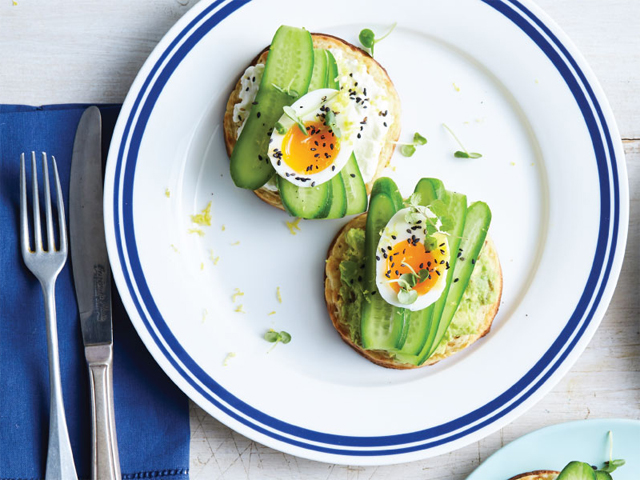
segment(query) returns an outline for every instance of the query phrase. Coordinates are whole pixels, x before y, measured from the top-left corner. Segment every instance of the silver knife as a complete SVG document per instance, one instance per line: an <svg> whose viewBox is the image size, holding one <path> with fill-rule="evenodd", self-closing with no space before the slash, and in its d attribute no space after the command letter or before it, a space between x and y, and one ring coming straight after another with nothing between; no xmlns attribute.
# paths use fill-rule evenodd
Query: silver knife
<svg viewBox="0 0 640 480"><path fill-rule="evenodd" d="M76 132L71 167L69 199L70 207L70 249L75 287L87 363L89 367L92 409L92 479L121 479L114 414L112 365L113 349L111 306L111 276L106 247L103 217L103 187L101 141L101 116L98 107L89 107L83 114Z"/></svg>

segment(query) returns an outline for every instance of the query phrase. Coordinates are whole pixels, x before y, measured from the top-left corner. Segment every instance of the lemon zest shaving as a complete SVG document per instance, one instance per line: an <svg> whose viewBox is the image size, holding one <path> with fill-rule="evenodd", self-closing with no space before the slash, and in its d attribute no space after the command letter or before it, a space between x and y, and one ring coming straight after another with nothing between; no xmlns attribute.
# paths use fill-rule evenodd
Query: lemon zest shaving
<svg viewBox="0 0 640 480"><path fill-rule="evenodd" d="M515 166L516 165L515 162L511 161L513 162L510 162L511 167L512 166Z"/></svg>
<svg viewBox="0 0 640 480"><path fill-rule="evenodd" d="M291 222L287 221L285 222L289 230L292 235L296 235L297 231L300 231L299 223L301 219L302 218L296 218L295 220Z"/></svg>
<svg viewBox="0 0 640 480"><path fill-rule="evenodd" d="M202 318L202 322L200 323L205 323L205 321L208 315L208 311L209 310L205 309L203 311Z"/></svg>
<svg viewBox="0 0 640 480"><path fill-rule="evenodd" d="M221 230L224 231L226 230L226 226L224 224L221 226Z"/></svg>
<svg viewBox="0 0 640 480"><path fill-rule="evenodd" d="M19 3L15 0L12 1L13 6L17 6L18 4Z"/></svg>
<svg viewBox="0 0 640 480"><path fill-rule="evenodd" d="M243 309L243 305L241 304L236 307L234 311L237 313L245 313L247 312Z"/></svg>
<svg viewBox="0 0 640 480"><path fill-rule="evenodd" d="M211 208L212 202L210 201L204 209L200 213L195 215L191 215L191 221L196 224L202 226L211 226Z"/></svg>
<svg viewBox="0 0 640 480"><path fill-rule="evenodd" d="M279 303L282 303L281 290L279 286L278 286L276 290L276 296Z"/></svg>
<svg viewBox="0 0 640 480"><path fill-rule="evenodd" d="M233 246L236 246L240 244L240 241L237 241L235 242L229 245Z"/></svg>
<svg viewBox="0 0 640 480"><path fill-rule="evenodd" d="M272 312L268 313L268 316L275 315L276 313L276 311L270 311Z"/></svg>
<svg viewBox="0 0 640 480"><path fill-rule="evenodd" d="M170 245L170 246L174 251L176 253L180 253L177 247L173 244Z"/></svg>
<svg viewBox="0 0 640 480"><path fill-rule="evenodd" d="M236 357L236 353L234 352L229 352L226 356L224 360L222 365L225 367L229 365L229 363L228 363L230 359Z"/></svg>
<svg viewBox="0 0 640 480"><path fill-rule="evenodd" d="M452 84L456 92L460 92L460 89L455 82L452 82Z"/></svg>
<svg viewBox="0 0 640 480"><path fill-rule="evenodd" d="M234 292L235 292L232 296L232 300L235 304L235 302L239 296L244 296L244 292L240 291L240 289L239 288L235 288Z"/></svg>
<svg viewBox="0 0 640 480"><path fill-rule="evenodd" d="M220 259L220 257L218 256L214 258L213 261L214 265L217 265Z"/></svg>
<svg viewBox="0 0 640 480"><path fill-rule="evenodd" d="M201 262L200 266L200 270L203 271L204 269L204 262Z"/></svg>
<svg viewBox="0 0 640 480"><path fill-rule="evenodd" d="M166 188L164 193L167 198L170 198L171 197L171 193L169 189L170 188Z"/></svg>
<svg viewBox="0 0 640 480"><path fill-rule="evenodd" d="M204 231L198 228L191 228L187 230L189 234L196 234L201 237L204 236Z"/></svg>

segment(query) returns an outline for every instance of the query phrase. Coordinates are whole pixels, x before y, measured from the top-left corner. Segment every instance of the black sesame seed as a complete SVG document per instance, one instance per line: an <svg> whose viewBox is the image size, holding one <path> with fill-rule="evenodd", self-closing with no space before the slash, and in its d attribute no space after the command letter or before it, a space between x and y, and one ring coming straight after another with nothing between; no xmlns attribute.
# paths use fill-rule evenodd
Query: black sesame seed
<svg viewBox="0 0 640 480"><path fill-rule="evenodd" d="M380 257L376 255L376 260L379 261L380 259Z"/></svg>
<svg viewBox="0 0 640 480"><path fill-rule="evenodd" d="M459 278L456 278L452 281L455 283L459 281Z"/></svg>
<svg viewBox="0 0 640 480"><path fill-rule="evenodd" d="M435 270L437 275L439 276L442 274L437 270Z"/></svg>
<svg viewBox="0 0 640 480"><path fill-rule="evenodd" d="M261 112L257 112L257 118L260 118L261 116Z"/></svg>
<svg viewBox="0 0 640 480"><path fill-rule="evenodd" d="M353 178L357 177L356 176L356 175L352 173L349 175Z"/></svg>
<svg viewBox="0 0 640 480"><path fill-rule="evenodd" d="M473 259L471 260L472 264L475 264L477 262L475 261L477 260Z"/></svg>

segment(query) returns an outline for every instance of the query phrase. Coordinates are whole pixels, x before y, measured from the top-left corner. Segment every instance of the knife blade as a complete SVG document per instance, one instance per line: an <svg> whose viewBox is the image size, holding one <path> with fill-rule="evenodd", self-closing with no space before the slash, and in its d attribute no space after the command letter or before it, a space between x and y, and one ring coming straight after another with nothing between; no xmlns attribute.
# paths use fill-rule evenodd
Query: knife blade
<svg viewBox="0 0 640 480"><path fill-rule="evenodd" d="M103 218L103 186L101 144L101 116L98 107L89 107L82 115L75 135L71 168L69 197L70 249L72 268L86 358L89 368L92 406L92 479L121 479L114 416L112 368L113 352L113 342L111 308L111 273L108 261Z"/></svg>

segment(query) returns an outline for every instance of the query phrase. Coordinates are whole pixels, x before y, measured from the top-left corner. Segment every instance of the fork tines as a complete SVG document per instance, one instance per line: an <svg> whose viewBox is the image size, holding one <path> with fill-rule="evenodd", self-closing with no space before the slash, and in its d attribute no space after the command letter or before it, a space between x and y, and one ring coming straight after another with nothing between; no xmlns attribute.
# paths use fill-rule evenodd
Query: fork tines
<svg viewBox="0 0 640 480"><path fill-rule="evenodd" d="M32 194L35 250L30 249L27 200L27 187L25 165L25 155L21 153L20 178L20 195L22 252L23 256L32 253L41 253L45 252L42 240L38 186L38 180L36 154L32 151ZM46 227L47 233L47 253L61 252L66 255L67 249L67 241L65 233L65 216L62 192L55 157L52 156L52 161L56 190L59 232L59 248L56 249L51 199L51 195L47 155L43 151L42 156Z"/></svg>

